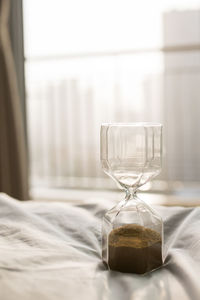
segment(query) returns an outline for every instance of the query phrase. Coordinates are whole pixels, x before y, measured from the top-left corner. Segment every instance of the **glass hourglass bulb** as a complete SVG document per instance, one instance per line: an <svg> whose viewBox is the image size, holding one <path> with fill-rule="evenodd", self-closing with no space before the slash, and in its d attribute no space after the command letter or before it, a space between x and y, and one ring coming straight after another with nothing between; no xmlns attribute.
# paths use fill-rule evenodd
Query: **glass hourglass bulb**
<svg viewBox="0 0 200 300"><path fill-rule="evenodd" d="M153 270L161 266L163 261L163 223L161 217L149 206L138 198L136 194L137 189L159 174L161 170L162 142L162 125L151 123L112 123L108 124L102 124L101 129L101 161L104 172L117 182L118 186L124 189L126 194L124 199L106 213L103 219L102 230L102 259L110 269L125 272L142 274Z"/></svg>

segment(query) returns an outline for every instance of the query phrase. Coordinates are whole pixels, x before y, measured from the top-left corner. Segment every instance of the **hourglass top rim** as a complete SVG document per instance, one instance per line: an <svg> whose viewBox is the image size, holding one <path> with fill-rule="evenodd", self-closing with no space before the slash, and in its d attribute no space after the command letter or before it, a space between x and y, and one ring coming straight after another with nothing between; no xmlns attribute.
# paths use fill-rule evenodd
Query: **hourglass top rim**
<svg viewBox="0 0 200 300"><path fill-rule="evenodd" d="M126 126L135 127L160 127L164 126L160 123L148 122L135 122L131 123L102 123L101 126L104 127L109 126L124 127L122 126L128 127Z"/></svg>

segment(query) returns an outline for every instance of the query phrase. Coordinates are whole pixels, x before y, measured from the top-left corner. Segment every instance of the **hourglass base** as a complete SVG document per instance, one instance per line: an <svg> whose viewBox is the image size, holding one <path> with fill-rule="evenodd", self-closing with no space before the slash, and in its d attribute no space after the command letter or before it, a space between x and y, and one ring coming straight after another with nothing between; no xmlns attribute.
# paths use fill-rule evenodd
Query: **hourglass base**
<svg viewBox="0 0 200 300"><path fill-rule="evenodd" d="M109 269L117 271L129 273L144 274L160 267L163 263L163 257L162 253L163 243L163 225L161 217L145 203L137 198L135 194L131 195L131 199L121 201L118 205L106 213L103 219L102 236L102 256L103 260L107 265Z"/></svg>

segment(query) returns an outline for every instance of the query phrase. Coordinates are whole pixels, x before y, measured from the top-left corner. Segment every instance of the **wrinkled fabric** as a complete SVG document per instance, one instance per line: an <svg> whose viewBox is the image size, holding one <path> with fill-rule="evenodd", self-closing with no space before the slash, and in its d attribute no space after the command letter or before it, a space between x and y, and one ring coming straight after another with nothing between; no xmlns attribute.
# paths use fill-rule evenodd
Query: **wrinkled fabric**
<svg viewBox="0 0 200 300"><path fill-rule="evenodd" d="M101 260L101 219L106 210L113 205L106 200L90 200L88 204L72 204L60 202L37 202L31 201L23 203L17 201L4 194L0 194L0 299L5 300L36 300L78 299L85 300L105 300L109 299L118 300L149 299L156 300L185 299L200 300L200 208L160 207L155 207L164 219L165 246L167 250L167 255L164 266L155 271L145 275L126 274L107 270Z"/></svg>

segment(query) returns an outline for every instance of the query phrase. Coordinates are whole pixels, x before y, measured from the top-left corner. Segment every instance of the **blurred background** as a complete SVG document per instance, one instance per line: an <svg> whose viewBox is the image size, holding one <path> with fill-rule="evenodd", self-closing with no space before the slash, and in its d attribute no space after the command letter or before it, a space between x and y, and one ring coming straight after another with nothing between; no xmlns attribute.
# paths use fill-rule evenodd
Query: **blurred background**
<svg viewBox="0 0 200 300"><path fill-rule="evenodd" d="M92 189L111 190L117 188L114 182L104 174L101 168L99 156L99 131L102 122L127 122L148 121L164 123L163 171L153 183L147 185L142 189L165 193L200 192L199 182L200 178L200 39L200 3L196 0L153 0L149 1L109 0L72 0L31 0L21 1L11 1L11 41L15 41L13 48L20 95L24 100L22 108L28 149L29 168L30 178L29 182L31 189ZM21 42L20 47L14 47ZM19 56L20 49L21 66Z"/></svg>

